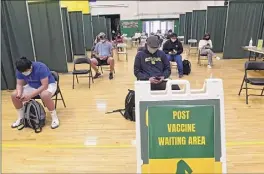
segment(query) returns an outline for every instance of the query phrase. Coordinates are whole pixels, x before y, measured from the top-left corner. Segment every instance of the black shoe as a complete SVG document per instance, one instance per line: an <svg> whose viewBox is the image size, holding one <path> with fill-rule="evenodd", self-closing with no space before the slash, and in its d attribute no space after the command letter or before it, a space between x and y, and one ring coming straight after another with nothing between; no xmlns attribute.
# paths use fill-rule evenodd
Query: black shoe
<svg viewBox="0 0 264 174"><path fill-rule="evenodd" d="M94 77L94 79L98 78L100 75L101 77L101 73L97 72Z"/></svg>
<svg viewBox="0 0 264 174"><path fill-rule="evenodd" d="M109 78L110 80L113 79L113 73L111 71L109 74Z"/></svg>
<svg viewBox="0 0 264 174"><path fill-rule="evenodd" d="M183 76L184 75L179 75L179 78L182 78Z"/></svg>

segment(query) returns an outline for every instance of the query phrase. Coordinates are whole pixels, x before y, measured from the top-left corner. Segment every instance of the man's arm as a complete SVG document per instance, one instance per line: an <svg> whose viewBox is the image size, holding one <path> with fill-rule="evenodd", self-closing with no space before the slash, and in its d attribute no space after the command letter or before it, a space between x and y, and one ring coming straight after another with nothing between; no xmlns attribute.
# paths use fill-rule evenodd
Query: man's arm
<svg viewBox="0 0 264 174"><path fill-rule="evenodd" d="M169 52L168 43L168 41L166 41L163 46L163 50L165 53L166 54L170 53Z"/></svg>
<svg viewBox="0 0 264 174"><path fill-rule="evenodd" d="M169 60L168 60L166 55L164 54L162 54L161 57L162 61L164 65L163 71L163 75L165 79L170 77L171 73L171 68Z"/></svg>
<svg viewBox="0 0 264 174"><path fill-rule="evenodd" d="M30 95L31 99L32 98L38 95L44 91L48 89L49 81L48 77L50 73L47 67L41 67L38 72L39 77L40 75L41 86L33 92Z"/></svg>
<svg viewBox="0 0 264 174"><path fill-rule="evenodd" d="M140 53L137 53L136 58L135 56L134 67L134 74L137 78L137 80L149 80L150 77L148 77L150 76L142 72L141 64L141 60Z"/></svg>
<svg viewBox="0 0 264 174"><path fill-rule="evenodd" d="M16 69L16 80L17 78L16 82L16 86L17 96L20 97L22 96L23 90L23 85L25 85L25 82L23 76L22 77L21 73L19 73Z"/></svg>
<svg viewBox="0 0 264 174"><path fill-rule="evenodd" d="M96 58L99 58L98 49L98 42L95 46L94 51L93 52Z"/></svg>
<svg viewBox="0 0 264 174"><path fill-rule="evenodd" d="M181 42L179 41L177 42L179 43L178 46L177 55L178 55L182 54L183 50L183 47Z"/></svg>

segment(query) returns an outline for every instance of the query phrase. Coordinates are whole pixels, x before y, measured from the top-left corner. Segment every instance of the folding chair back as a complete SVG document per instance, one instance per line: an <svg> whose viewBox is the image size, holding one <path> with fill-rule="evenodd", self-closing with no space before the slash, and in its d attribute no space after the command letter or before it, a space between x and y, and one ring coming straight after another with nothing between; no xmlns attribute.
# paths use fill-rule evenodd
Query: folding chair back
<svg viewBox="0 0 264 174"><path fill-rule="evenodd" d="M264 62L249 61L248 60L245 64L245 70L264 70Z"/></svg>

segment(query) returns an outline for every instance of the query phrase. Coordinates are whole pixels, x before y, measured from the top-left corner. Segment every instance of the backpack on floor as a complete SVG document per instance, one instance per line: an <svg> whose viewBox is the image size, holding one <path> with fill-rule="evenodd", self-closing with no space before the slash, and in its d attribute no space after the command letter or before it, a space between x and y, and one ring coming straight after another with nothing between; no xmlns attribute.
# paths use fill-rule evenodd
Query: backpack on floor
<svg viewBox="0 0 264 174"><path fill-rule="evenodd" d="M135 121L135 92L134 90L130 90L129 88L128 92L129 91L126 97L125 102L125 111L123 115L127 120Z"/></svg>
<svg viewBox="0 0 264 174"><path fill-rule="evenodd" d="M21 123L18 127L18 130L22 130L23 128L28 127L34 129L35 133L40 133L42 130L42 126L43 128L45 124L46 114L44 107L38 102L35 100L30 100L30 101L24 104L24 109L25 107L24 113L24 117L21 121Z"/></svg>
<svg viewBox="0 0 264 174"><path fill-rule="evenodd" d="M128 93L125 99L125 109L120 109L114 110L111 112L106 112L106 114L114 113L116 112L120 112L121 115L126 119L131 121L135 121L135 91L130 89L129 88Z"/></svg>
<svg viewBox="0 0 264 174"><path fill-rule="evenodd" d="M186 60L183 60L183 74L185 75L189 75L191 72L191 65L190 61Z"/></svg>

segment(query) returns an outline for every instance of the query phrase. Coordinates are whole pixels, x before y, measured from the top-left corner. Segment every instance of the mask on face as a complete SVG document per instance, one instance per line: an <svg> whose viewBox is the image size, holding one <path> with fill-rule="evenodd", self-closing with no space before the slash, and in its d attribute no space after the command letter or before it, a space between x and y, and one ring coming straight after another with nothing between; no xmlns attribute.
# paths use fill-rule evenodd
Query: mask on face
<svg viewBox="0 0 264 174"><path fill-rule="evenodd" d="M101 42L103 43L107 40L102 39Z"/></svg>
<svg viewBox="0 0 264 174"><path fill-rule="evenodd" d="M172 42L175 42L177 40L175 39L171 39Z"/></svg>
<svg viewBox="0 0 264 174"><path fill-rule="evenodd" d="M147 47L148 51L152 54L153 54L159 49L157 48L152 48L148 46Z"/></svg>
<svg viewBox="0 0 264 174"><path fill-rule="evenodd" d="M26 76L27 76L31 74L31 69L30 71L24 72L21 73Z"/></svg>

